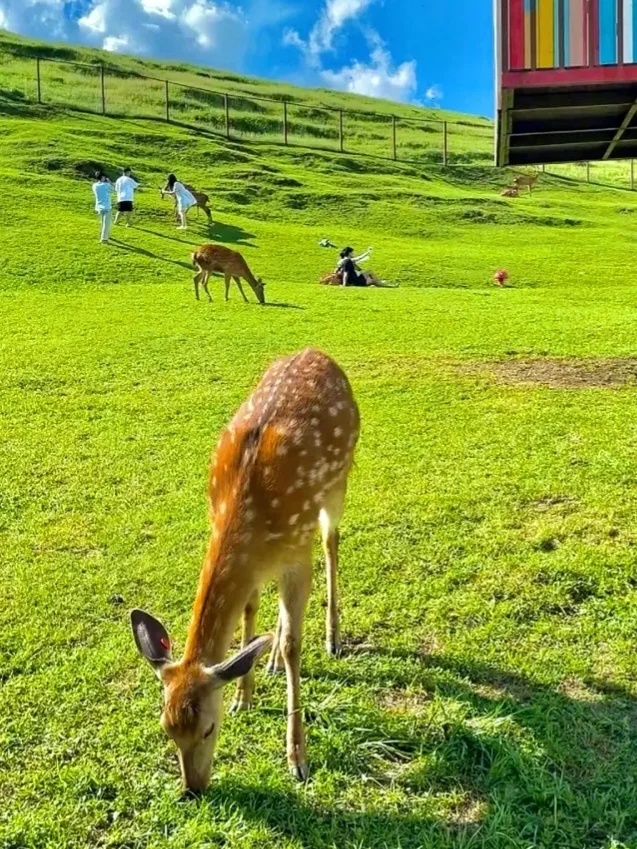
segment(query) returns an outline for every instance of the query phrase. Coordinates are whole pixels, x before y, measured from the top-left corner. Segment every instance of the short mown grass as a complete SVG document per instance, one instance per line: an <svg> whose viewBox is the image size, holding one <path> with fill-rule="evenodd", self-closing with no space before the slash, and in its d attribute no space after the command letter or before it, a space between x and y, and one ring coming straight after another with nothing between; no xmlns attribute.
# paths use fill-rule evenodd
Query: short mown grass
<svg viewBox="0 0 637 849"><path fill-rule="evenodd" d="M630 381L577 388L492 379L506 362L621 362L636 355L635 221L631 194L543 175L531 199L502 200L497 191L511 176L478 169L428 170L378 160L228 143L152 122L105 119L28 107L0 118L0 173L6 187L0 224L0 841L2 849L261 847L265 849L427 849L483 847L633 847L637 845L637 394ZM205 482L208 459L218 432L273 358L308 345L320 347L338 359L350 376L362 413L362 437L343 526L341 581L345 656L332 661L323 654L324 582L318 546L315 590L308 614L303 664L303 695L313 776L305 787L292 784L284 764L284 682L259 672L256 711L224 721L211 789L200 801L181 799L175 751L159 730L159 685L136 655L128 624L128 609L142 605L163 619L182 648L207 533ZM238 248L267 284L268 307L222 300L222 282L212 283L214 304L195 302L189 258L192 247L212 239ZM92 167L130 164L144 184L136 228L116 230L114 245L99 246L88 178ZM322 237L374 250L373 269L403 284L398 291L325 289L314 284L336 259L317 244ZM211 193L215 223L210 232L193 216L191 230L179 234L156 188L170 170ZM260 616L263 631L275 624L275 593L268 588ZM511 271L511 287L496 291L490 278L500 266Z"/></svg>

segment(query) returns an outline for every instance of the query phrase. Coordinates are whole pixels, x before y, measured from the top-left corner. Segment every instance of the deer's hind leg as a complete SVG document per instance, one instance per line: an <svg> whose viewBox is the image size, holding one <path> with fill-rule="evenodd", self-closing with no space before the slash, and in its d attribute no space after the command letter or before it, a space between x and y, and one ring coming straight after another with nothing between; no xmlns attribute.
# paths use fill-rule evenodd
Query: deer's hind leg
<svg viewBox="0 0 637 849"><path fill-rule="evenodd" d="M254 668L252 667L249 672L238 681L236 693L231 709L232 712L236 712L251 709L253 705L254 681ZM243 616L242 637L242 648L245 648L255 636L255 624L260 602L260 593L258 589L253 592L249 599L244 610Z"/></svg>
<svg viewBox="0 0 637 849"><path fill-rule="evenodd" d="M305 611L311 588L312 579L311 546L299 553L299 557L282 576L280 583L280 607L281 629L280 645L286 671L287 685L287 758L291 774L300 781L305 781L308 776L305 742L300 693L300 675L303 626Z"/></svg>
<svg viewBox="0 0 637 849"><path fill-rule="evenodd" d="M267 666L267 673L271 675L283 672L285 668L283 662L280 645L281 633L281 616L279 615L274 638L270 655Z"/></svg>
<svg viewBox="0 0 637 849"><path fill-rule="evenodd" d="M209 289L209 285L208 287L209 282L210 272L206 271L203 277L202 284L205 292L208 298L209 302L212 302L212 298Z"/></svg>
<svg viewBox="0 0 637 849"><path fill-rule="evenodd" d="M240 278L238 276L234 276L233 278L238 287L241 294L245 303L248 303L248 300L242 287Z"/></svg>
<svg viewBox="0 0 637 849"><path fill-rule="evenodd" d="M231 281L231 275L230 275L226 273L225 276L225 301L228 302L229 300L229 293Z"/></svg>
<svg viewBox="0 0 637 849"><path fill-rule="evenodd" d="M196 299L200 301L199 287L200 283L201 283L205 276L204 272L200 269L195 275L193 279Z"/></svg>
<svg viewBox="0 0 637 849"><path fill-rule="evenodd" d="M339 656L341 652L340 625L340 618L338 604L337 581L339 541L339 527L342 516L346 491L346 482L327 495L320 511L319 518L323 547L326 563L327 602L326 621L326 650L329 656Z"/></svg>

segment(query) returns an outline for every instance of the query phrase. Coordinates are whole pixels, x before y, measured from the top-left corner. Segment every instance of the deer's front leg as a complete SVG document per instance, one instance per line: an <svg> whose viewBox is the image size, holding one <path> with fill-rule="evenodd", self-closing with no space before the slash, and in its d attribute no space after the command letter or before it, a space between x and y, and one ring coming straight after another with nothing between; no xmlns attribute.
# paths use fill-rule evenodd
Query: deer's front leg
<svg viewBox="0 0 637 849"><path fill-rule="evenodd" d="M228 302L229 298L229 292L231 280L231 276L227 274L225 274L225 301Z"/></svg>
<svg viewBox="0 0 637 849"><path fill-rule="evenodd" d="M231 712L235 712L252 709L253 704L254 682L254 667L251 667L250 671L238 681L235 698L231 708ZM243 617L242 642L242 648L245 648L255 636L255 623L260 601L260 594L258 590L255 590L245 607Z"/></svg>
<svg viewBox="0 0 637 849"><path fill-rule="evenodd" d="M302 563L286 574L281 581L280 595L281 639L281 651L285 665L287 680L287 707L288 711L287 730L287 758L290 772L299 781L307 780L309 773L306 755L305 736L301 711L300 686L300 669L303 623L307 601L310 593L312 576L311 554L309 550Z"/></svg>
<svg viewBox="0 0 637 849"><path fill-rule="evenodd" d="M245 303L248 303L248 299L242 287L241 281L239 277L235 276L234 279L238 287L243 299Z"/></svg>

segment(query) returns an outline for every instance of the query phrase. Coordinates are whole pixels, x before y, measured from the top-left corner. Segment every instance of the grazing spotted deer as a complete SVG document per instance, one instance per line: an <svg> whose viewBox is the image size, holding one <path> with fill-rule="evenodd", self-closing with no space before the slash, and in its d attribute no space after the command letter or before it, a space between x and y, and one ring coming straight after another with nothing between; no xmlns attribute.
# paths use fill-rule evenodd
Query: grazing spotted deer
<svg viewBox="0 0 637 849"><path fill-rule="evenodd" d="M136 644L163 684L164 706L160 724L178 747L183 783L189 791L206 789L223 712L223 686L238 679L234 710L252 707L255 662L272 642L271 634L254 638L260 590L265 580L276 579L279 587L279 619L271 657L271 668L278 669L282 660L287 678L287 757L291 774L304 781L308 774L300 694L300 660L304 616L312 581L312 541L318 525L321 529L327 569L327 651L333 655L339 653L339 620L336 585L340 520L360 425L358 409L346 376L334 361L319 351L308 350L274 363L221 435L210 470L209 497L212 528L181 662L172 660L170 639L161 622L138 609L130 614ZM226 660L236 625L243 615L242 649Z"/></svg>
<svg viewBox="0 0 637 849"><path fill-rule="evenodd" d="M199 301L199 284L201 283L208 299L212 300L208 286L210 274L216 272L224 275L225 281L225 301L229 300L229 290L231 279L234 279L245 302L249 302L241 285L241 279L245 279L251 287L260 303L265 304L264 284L261 278L255 278L242 255L235 251L220 245L207 244L194 251L192 255L193 266L198 270L194 278L195 294Z"/></svg>
<svg viewBox="0 0 637 849"><path fill-rule="evenodd" d="M197 211L202 210L206 216L209 225L213 223L212 214L209 204L210 198L206 193L200 192L195 189L189 184L183 184L186 189L195 197ZM179 221L178 210L177 212L178 206L177 198L174 196L174 211L176 220ZM160 188L161 197L164 198L164 193L171 189L168 183L164 188Z"/></svg>
<svg viewBox="0 0 637 849"><path fill-rule="evenodd" d="M513 187L520 191L524 186L528 187L530 196L532 193L532 189L535 185L539 177L539 172L536 171L532 174L521 174L517 175L513 182Z"/></svg>

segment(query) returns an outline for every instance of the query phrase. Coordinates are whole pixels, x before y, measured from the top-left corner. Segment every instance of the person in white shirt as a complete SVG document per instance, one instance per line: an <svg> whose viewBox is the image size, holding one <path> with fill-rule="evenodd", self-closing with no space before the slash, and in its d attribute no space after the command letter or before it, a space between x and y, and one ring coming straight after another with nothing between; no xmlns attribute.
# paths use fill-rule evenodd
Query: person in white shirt
<svg viewBox="0 0 637 849"><path fill-rule="evenodd" d="M100 225L101 229L100 240L101 243L107 243L110 236L111 216L112 204L111 199L114 189L108 177L103 172L97 172L96 177L96 182L92 185L92 190L95 197L95 209L100 219Z"/></svg>
<svg viewBox="0 0 637 849"><path fill-rule="evenodd" d="M121 216L125 217L127 227L131 227L134 209L134 198L135 190L139 188L139 184L131 177L131 168L125 168L121 177L119 177L115 184L115 190L117 194L117 212L114 224L118 224Z"/></svg>
<svg viewBox="0 0 637 849"><path fill-rule="evenodd" d="M169 174L166 188L162 190L162 195L167 194L175 197L177 204L177 211L180 222L178 229L187 229L187 213L189 209L197 203L196 199L190 191L178 180L174 174Z"/></svg>

